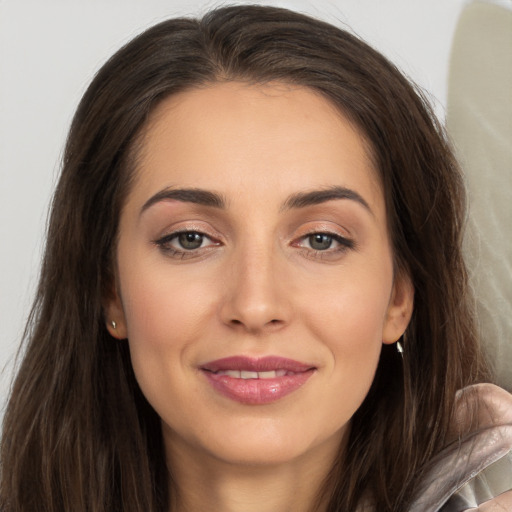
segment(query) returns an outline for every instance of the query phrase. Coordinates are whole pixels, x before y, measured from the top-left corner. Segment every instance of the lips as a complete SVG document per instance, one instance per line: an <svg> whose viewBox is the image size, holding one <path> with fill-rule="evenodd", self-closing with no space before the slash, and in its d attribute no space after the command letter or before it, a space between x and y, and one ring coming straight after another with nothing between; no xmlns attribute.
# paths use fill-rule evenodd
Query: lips
<svg viewBox="0 0 512 512"><path fill-rule="evenodd" d="M283 369L278 369L280 370L264 371L260 372L244 370L219 370L218 372L214 372L218 375L227 375L234 378L251 379L267 379L279 377L282 377L286 375L290 375L293 373Z"/></svg>
<svg viewBox="0 0 512 512"><path fill-rule="evenodd" d="M238 402L249 405L262 405L276 401L299 389L312 376L316 369L314 366L286 358L271 356L256 359L242 356L236 356L209 362L201 366L202 372L213 389L226 397Z"/></svg>

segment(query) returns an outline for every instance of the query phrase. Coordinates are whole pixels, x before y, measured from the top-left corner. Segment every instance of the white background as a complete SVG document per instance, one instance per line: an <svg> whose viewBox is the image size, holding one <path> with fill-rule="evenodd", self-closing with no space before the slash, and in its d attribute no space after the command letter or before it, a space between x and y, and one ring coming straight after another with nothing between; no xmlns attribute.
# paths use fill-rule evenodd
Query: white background
<svg viewBox="0 0 512 512"><path fill-rule="evenodd" d="M178 15L200 15L221 2L162 0L0 0L0 372L0 415L9 387L15 355L34 292L43 245L47 209L59 168L59 161L70 121L79 99L95 72L111 54L143 29L163 19ZM335 24L348 26L399 65L409 76L432 94L439 117L444 117L450 47L458 16L464 4L464 0L289 0L239 3L263 3L283 6L314 15Z"/></svg>

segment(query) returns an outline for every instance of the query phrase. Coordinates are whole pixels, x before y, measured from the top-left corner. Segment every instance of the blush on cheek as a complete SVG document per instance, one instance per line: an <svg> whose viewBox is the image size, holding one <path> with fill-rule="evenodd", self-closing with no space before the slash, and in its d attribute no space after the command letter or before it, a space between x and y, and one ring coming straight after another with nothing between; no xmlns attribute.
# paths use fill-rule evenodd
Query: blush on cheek
<svg viewBox="0 0 512 512"><path fill-rule="evenodd" d="M136 333L149 341L153 338L156 342L159 337L159 330L167 330L172 323L172 317L179 317L179 309L183 302L178 295L167 287L163 278L157 279L153 276L134 272L126 280L123 289L123 305L128 329L129 337Z"/></svg>
<svg viewBox="0 0 512 512"><path fill-rule="evenodd" d="M350 292L346 294L341 294L337 297L330 297L330 300L311 300L308 317L311 318L311 323L317 329L328 332L327 337L337 346L341 348L346 347L348 352L358 352L364 349L365 345L381 344L382 338L382 332L386 311L386 300Z"/></svg>

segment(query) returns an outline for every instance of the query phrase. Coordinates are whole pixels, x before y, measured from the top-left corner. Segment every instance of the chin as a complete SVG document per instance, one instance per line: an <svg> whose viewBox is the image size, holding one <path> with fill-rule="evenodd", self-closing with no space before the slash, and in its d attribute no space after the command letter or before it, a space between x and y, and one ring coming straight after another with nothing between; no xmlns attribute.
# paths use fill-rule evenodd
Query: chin
<svg viewBox="0 0 512 512"><path fill-rule="evenodd" d="M231 465L246 466L277 466L291 463L310 457L314 458L318 456L332 458L334 454L338 452L346 428L332 431L319 431L318 425L305 425L303 420L294 420L262 418L243 418L245 419L227 423L221 422L209 426L207 430L196 432L188 432L185 439L174 432L173 436L177 444L185 440L187 445L195 447L195 452L197 456Z"/></svg>

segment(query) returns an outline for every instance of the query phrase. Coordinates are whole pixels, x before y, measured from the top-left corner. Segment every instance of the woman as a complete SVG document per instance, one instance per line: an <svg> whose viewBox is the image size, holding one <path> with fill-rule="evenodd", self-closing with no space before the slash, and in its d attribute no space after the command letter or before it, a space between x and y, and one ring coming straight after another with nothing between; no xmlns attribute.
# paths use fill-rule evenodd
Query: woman
<svg viewBox="0 0 512 512"><path fill-rule="evenodd" d="M220 8L200 20L176 19L155 26L121 49L99 72L81 102L71 128L61 178L55 194L40 285L32 315L26 351L5 417L2 451L2 506L5 511L122 511L267 510L271 511L438 510L467 479L464 471L447 475L435 491L428 483L445 470L453 450L476 447L474 433L482 425L504 434L493 402L505 405L509 395L491 386L461 389L488 378L476 341L460 247L465 200L459 171L441 130L423 99L387 60L353 36L327 24L281 9L253 6Z"/></svg>

